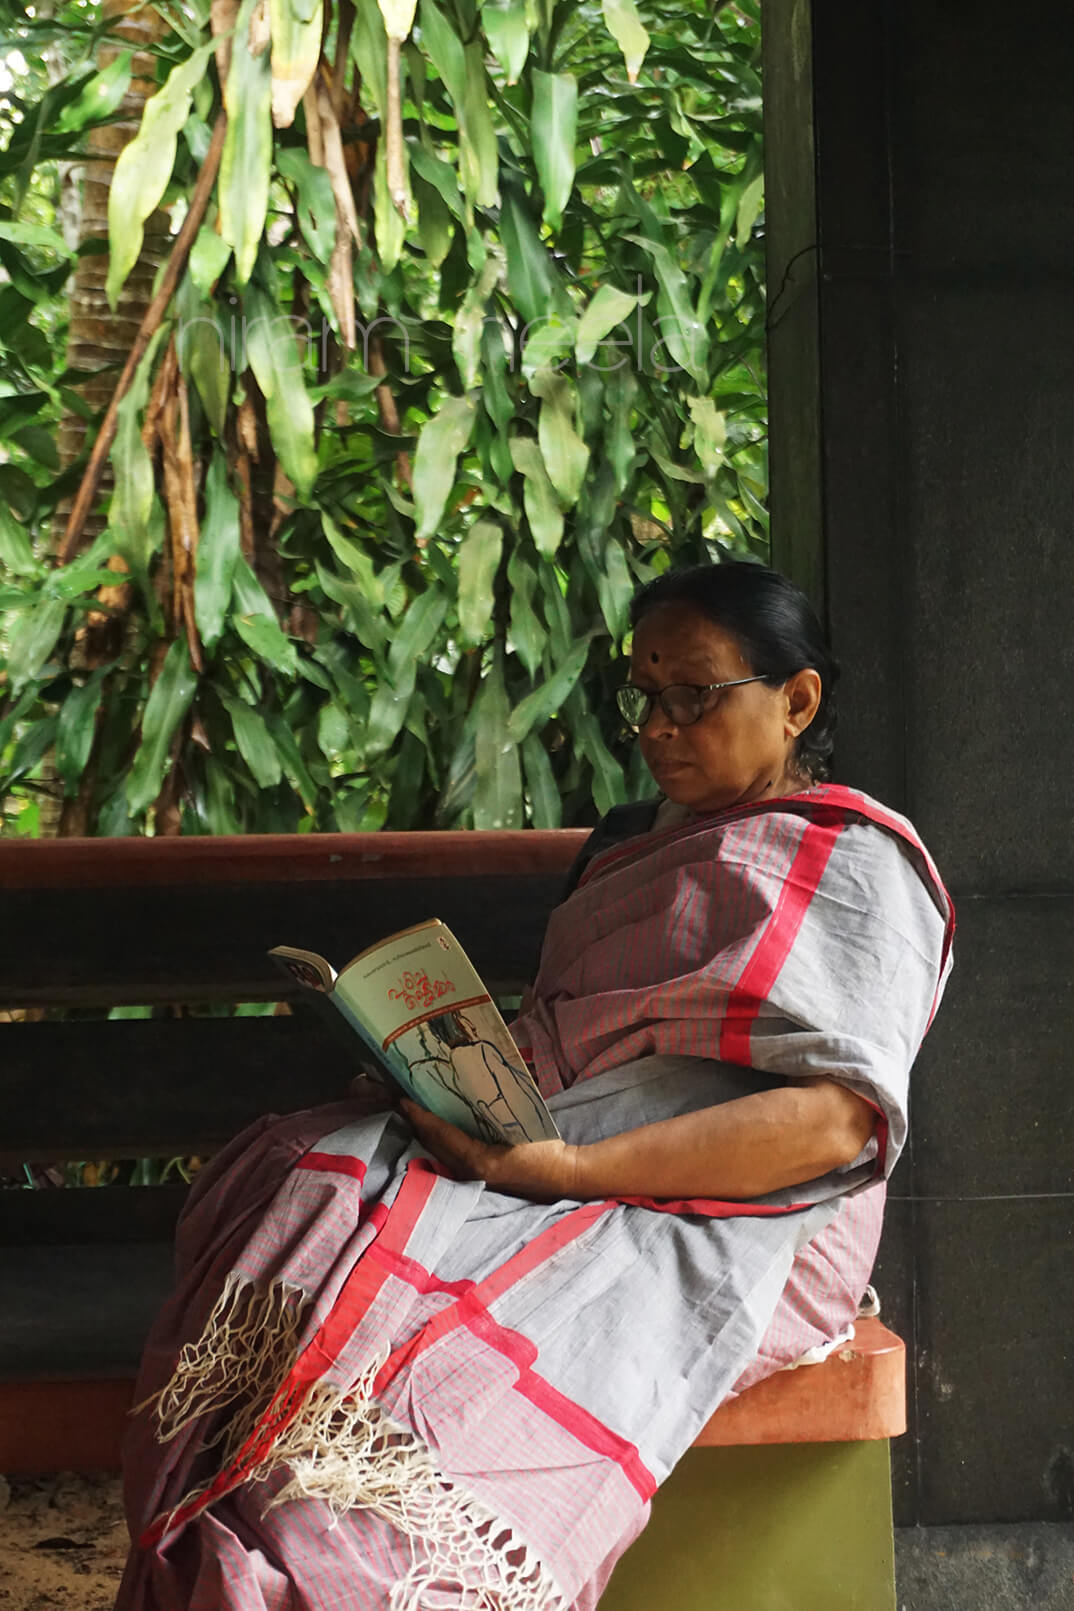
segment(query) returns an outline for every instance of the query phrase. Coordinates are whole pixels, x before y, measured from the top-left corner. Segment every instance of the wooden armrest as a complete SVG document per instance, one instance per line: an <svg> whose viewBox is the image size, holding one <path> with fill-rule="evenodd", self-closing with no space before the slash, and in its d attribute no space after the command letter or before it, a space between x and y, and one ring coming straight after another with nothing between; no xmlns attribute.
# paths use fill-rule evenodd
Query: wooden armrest
<svg viewBox="0 0 1074 1611"><path fill-rule="evenodd" d="M890 1438L905 1430L905 1344L878 1321L858 1321L856 1338L823 1363L773 1375L717 1410L696 1441L695 1447L862 1441ZM122 1434L134 1389L129 1373L112 1379L0 1382L0 1469L10 1474L39 1475L63 1469L85 1470L117 1468Z"/></svg>
<svg viewBox="0 0 1074 1611"><path fill-rule="evenodd" d="M905 1343L873 1317L855 1322L856 1337L819 1364L776 1373L719 1408L697 1438L695 1446L718 1447L742 1445L859 1441L890 1438L906 1431Z"/></svg>

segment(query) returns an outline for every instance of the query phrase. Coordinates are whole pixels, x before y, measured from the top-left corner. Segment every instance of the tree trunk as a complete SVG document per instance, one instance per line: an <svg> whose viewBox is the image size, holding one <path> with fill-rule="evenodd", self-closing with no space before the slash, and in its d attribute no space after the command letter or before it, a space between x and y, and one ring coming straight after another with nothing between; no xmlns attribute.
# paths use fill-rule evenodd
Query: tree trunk
<svg viewBox="0 0 1074 1611"><path fill-rule="evenodd" d="M67 357L68 367L98 372L78 387L79 394L100 414L111 399L116 379L152 294L153 277L168 251L170 228L168 214L158 209L146 222L142 252L123 288L115 314L109 309L104 292L108 269L108 255L82 256L77 262L70 297L70 318ZM119 39L110 39L99 48L97 66L103 70L125 47L120 40L134 47L131 84L121 106L122 120L91 131L87 142L92 155L84 170L79 241L108 241L108 196L116 159L138 130L146 101L156 88L156 56L138 47L165 37L169 28L156 11L143 7L130 7L129 0L104 0L101 13ZM60 424L59 453L63 468L79 456L86 436L86 421L70 410ZM103 518L94 515L86 529L95 537L103 527ZM70 507L69 500L56 511L60 532Z"/></svg>
<svg viewBox="0 0 1074 1611"><path fill-rule="evenodd" d="M92 374L75 388L99 419L107 408L132 342L151 299L154 278L169 249L170 225L167 213L158 209L146 220L142 250L122 290L115 314L109 308L105 294L109 260L106 253L78 257L70 291L67 366ZM91 131L86 142L91 153L82 176L78 242L108 241L108 196L117 157L138 131L146 101L156 91L156 56L143 47L166 36L169 26L155 10L123 0L103 0L102 15L114 36L100 45L96 65L103 71L126 47L134 47L131 82L121 105L122 120ZM87 672L115 657L121 645L130 603L130 584L119 580L126 568L116 557L108 565L117 572L117 584L98 595L104 608L89 615L77 634L71 660L72 670ZM74 797L56 800L54 813L41 812L41 836L80 836L88 833L95 765L93 757ZM88 421L69 409L60 422L57 447L64 470L84 452ZM61 540L73 498L67 497L56 507L52 530L54 546ZM106 527L105 515L94 510L86 520L86 536L91 542ZM111 475L107 470L101 486L110 491Z"/></svg>

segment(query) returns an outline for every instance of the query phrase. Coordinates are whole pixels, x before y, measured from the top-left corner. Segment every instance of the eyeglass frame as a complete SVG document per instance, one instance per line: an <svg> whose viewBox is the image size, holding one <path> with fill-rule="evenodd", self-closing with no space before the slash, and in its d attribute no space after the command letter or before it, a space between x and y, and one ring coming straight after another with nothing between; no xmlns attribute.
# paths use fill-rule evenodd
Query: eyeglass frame
<svg viewBox="0 0 1074 1611"><path fill-rule="evenodd" d="M630 683L624 684L617 690L615 695L617 708L622 719L635 734L640 733L651 718L654 710L658 705L665 717L676 727L686 727L694 725L707 713L701 702L702 696L710 692L740 686L762 680L771 680L771 673L754 675L746 678L704 685L672 684L654 693ZM695 694L698 700L697 714L687 722L677 721L664 703L665 696L673 690L685 689ZM619 697L629 689L644 695L649 700L649 706L643 718L637 722L631 721L622 708ZM709 710L716 708L710 705Z"/></svg>

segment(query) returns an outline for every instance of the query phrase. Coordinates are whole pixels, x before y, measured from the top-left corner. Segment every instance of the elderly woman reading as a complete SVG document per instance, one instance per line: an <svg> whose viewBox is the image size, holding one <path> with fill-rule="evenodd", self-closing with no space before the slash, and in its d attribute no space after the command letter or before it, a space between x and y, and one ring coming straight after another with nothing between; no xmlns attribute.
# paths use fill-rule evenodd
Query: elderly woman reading
<svg viewBox="0 0 1074 1611"><path fill-rule="evenodd" d="M886 1178L906 1138L908 1072L940 997L949 964L952 907L910 824L860 793L821 782L831 746L833 665L805 597L761 566L728 564L666 575L636 598L630 678L618 697L662 798L612 813L592 835L570 894L551 917L531 1004L515 1027L564 1139L505 1147L477 1142L419 1110L371 1112L358 1101L265 1124L235 1142L198 1180L179 1232L177 1289L149 1341L126 1466L133 1548L119 1599L121 1611L209 1608L407 1611L420 1607L536 1611L593 1606L617 1558L646 1522L651 1496L721 1400L838 1335L855 1315L875 1254Z"/></svg>

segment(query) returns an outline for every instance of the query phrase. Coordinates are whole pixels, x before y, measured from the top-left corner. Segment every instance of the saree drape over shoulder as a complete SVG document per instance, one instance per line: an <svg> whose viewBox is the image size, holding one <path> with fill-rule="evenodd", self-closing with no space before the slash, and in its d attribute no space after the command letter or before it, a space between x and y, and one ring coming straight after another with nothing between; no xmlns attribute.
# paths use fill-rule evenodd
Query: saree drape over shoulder
<svg viewBox="0 0 1074 1611"><path fill-rule="evenodd" d="M877 1138L847 1170L747 1203L633 1200L534 1204L451 1179L421 1151L401 1118L346 1105L265 1125L230 1148L200 1180L179 1230L177 1287L148 1344L126 1462L129 1515L136 1538L120 1595L119 1610L470 1607L531 1611L592 1604L617 1557L645 1523L652 1493L759 1352L798 1250L836 1221L841 1202L889 1171L905 1138L908 1071L944 987L952 926L950 902L912 828L862 795L832 786L625 842L596 857L549 925L532 1011L515 1026L566 1140L585 1142L806 1075L825 1074L851 1085L878 1109Z"/></svg>

